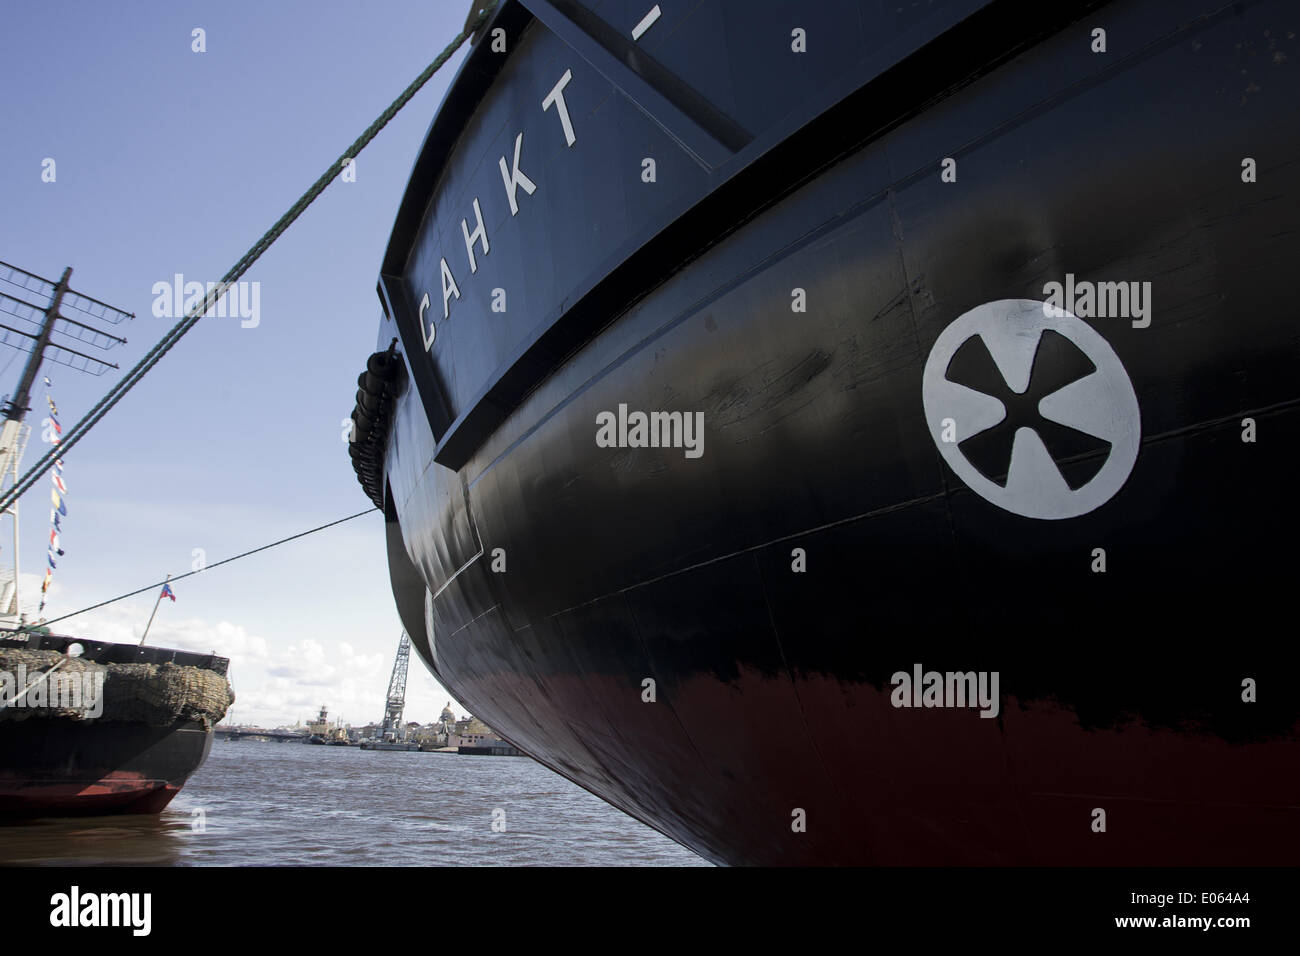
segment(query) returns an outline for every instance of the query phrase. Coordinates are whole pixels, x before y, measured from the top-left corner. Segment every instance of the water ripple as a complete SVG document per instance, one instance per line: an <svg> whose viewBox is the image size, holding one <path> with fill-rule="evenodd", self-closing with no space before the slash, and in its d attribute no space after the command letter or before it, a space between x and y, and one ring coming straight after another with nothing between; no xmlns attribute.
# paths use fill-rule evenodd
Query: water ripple
<svg viewBox="0 0 1300 956"><path fill-rule="evenodd" d="M708 864L699 857L529 759L367 751L350 748L217 740L207 761L162 815L25 821L0 826L0 863L30 865L417 865L694 866ZM496 811L504 811L504 833L492 829Z"/></svg>

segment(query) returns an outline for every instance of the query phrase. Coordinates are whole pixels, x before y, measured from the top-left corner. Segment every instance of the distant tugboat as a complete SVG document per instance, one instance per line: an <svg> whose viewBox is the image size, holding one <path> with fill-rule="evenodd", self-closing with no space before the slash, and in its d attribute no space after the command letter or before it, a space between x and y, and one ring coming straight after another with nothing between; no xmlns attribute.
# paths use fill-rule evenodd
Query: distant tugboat
<svg viewBox="0 0 1300 956"><path fill-rule="evenodd" d="M346 728L340 723L330 724L326 705L322 705L316 720L308 723L307 728L309 734L306 743L316 745L346 746L351 745Z"/></svg>
<svg viewBox="0 0 1300 956"><path fill-rule="evenodd" d="M313 745L326 745L329 731L329 725L327 709L326 705L322 705L317 719L308 723L307 728L309 735L306 742Z"/></svg>
<svg viewBox="0 0 1300 956"><path fill-rule="evenodd" d="M421 748L420 744L412 741L376 739L369 739L360 741L358 746L362 750L385 751L403 751L408 752L419 751Z"/></svg>

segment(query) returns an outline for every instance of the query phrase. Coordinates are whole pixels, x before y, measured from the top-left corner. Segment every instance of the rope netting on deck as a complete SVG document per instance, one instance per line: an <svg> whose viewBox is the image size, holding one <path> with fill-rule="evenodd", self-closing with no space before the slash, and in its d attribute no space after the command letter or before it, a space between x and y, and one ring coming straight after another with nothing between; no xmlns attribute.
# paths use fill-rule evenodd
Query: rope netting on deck
<svg viewBox="0 0 1300 956"><path fill-rule="evenodd" d="M182 721L200 721L209 726L221 720L235 698L226 676L202 668L171 663L98 663L64 655L56 651L0 648L0 721L22 720L35 717L83 720L138 722L161 728Z"/></svg>

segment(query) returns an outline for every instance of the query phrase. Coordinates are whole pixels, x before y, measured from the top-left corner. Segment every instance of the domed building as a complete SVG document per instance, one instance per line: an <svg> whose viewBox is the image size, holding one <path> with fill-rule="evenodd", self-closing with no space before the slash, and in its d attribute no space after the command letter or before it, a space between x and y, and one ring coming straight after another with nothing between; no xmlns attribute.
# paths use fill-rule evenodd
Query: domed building
<svg viewBox="0 0 1300 956"><path fill-rule="evenodd" d="M441 746L446 746L449 742L451 736L455 731L457 721L448 701L446 706L442 710L438 719L433 726L437 742Z"/></svg>

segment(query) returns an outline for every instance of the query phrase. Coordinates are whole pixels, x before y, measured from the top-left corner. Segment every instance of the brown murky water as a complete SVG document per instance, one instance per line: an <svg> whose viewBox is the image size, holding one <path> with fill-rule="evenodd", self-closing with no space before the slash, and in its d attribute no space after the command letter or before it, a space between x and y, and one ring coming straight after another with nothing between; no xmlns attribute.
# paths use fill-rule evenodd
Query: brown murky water
<svg viewBox="0 0 1300 956"><path fill-rule="evenodd" d="M26 865L627 865L709 865L699 857L529 759L360 750L289 743L229 742L217 739L208 759L162 815L36 820L0 825L0 863Z"/></svg>

